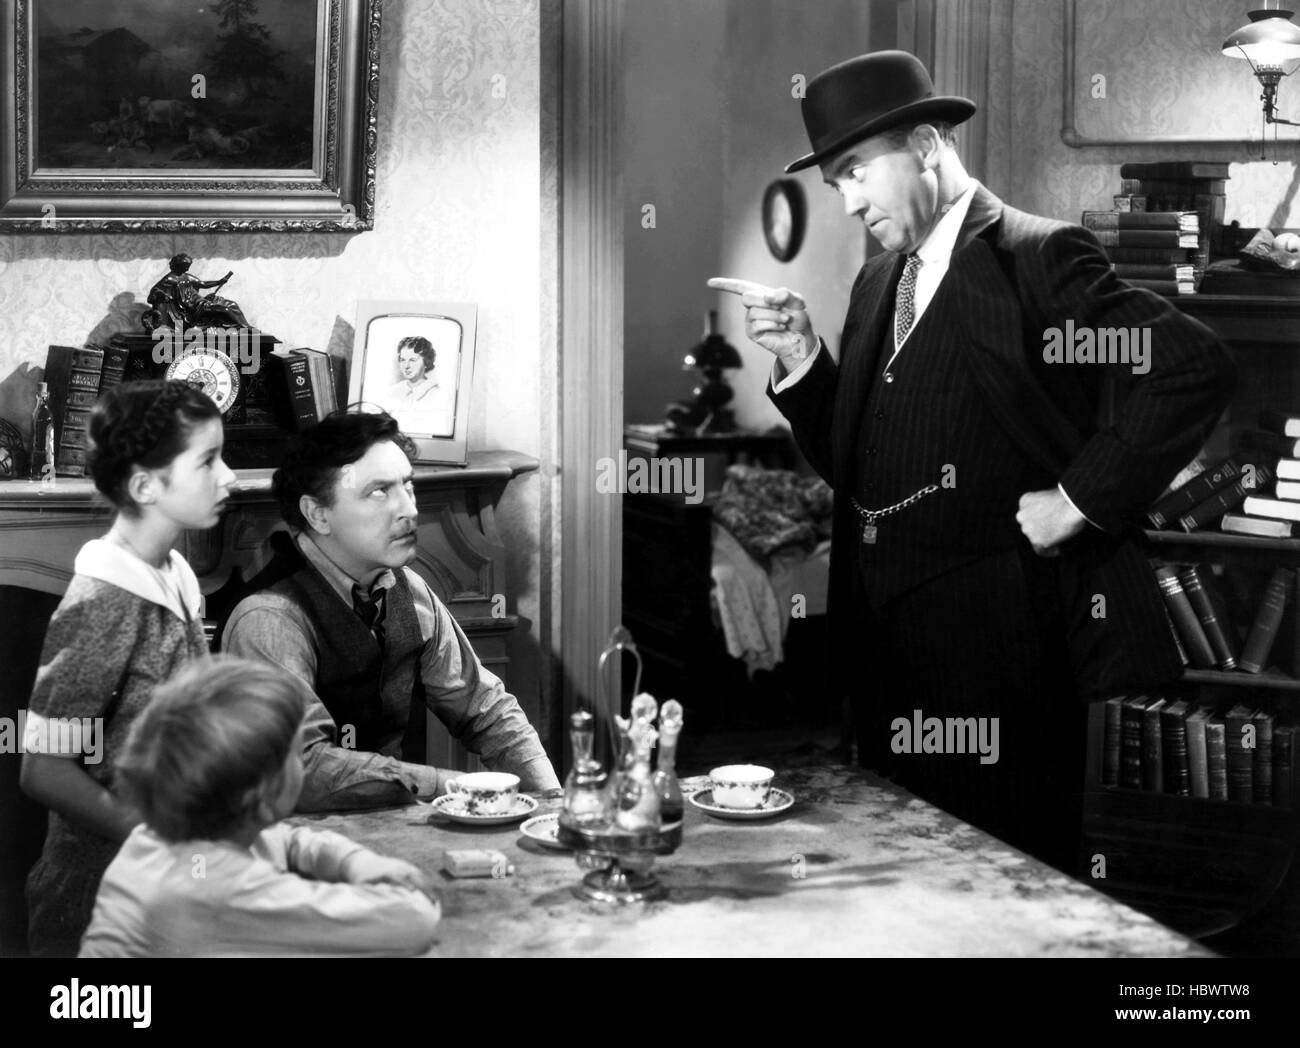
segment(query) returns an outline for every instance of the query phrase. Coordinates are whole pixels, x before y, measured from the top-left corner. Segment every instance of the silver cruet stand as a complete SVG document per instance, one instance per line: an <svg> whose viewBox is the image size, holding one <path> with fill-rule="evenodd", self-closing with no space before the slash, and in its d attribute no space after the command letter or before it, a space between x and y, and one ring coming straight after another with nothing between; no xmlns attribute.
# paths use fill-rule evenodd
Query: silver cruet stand
<svg viewBox="0 0 1300 1048"><path fill-rule="evenodd" d="M562 815L556 840L573 849L579 868L588 871L573 891L577 897L591 901L624 904L663 899L669 891L653 872L654 857L675 853L682 840L682 822L678 821L647 832L636 833L618 827L612 821L598 826L569 826ZM611 755L619 752L618 740L610 711L620 708L621 673L615 673L612 687L608 686L607 663L616 654L627 652L636 659L636 673L633 694L639 694L641 677L641 659L629 631L621 625L614 629L599 658L598 678L612 700L604 708ZM617 766L609 768L610 790L616 789L618 770Z"/></svg>

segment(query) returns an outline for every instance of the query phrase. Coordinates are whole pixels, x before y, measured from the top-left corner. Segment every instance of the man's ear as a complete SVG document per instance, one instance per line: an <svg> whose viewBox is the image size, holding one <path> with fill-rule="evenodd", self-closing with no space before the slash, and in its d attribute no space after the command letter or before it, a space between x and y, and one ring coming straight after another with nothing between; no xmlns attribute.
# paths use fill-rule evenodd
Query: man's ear
<svg viewBox="0 0 1300 1048"><path fill-rule="evenodd" d="M300 495L299 506L300 512L310 528L318 535L328 535L332 532L327 513L327 507L311 495Z"/></svg>
<svg viewBox="0 0 1300 1048"><path fill-rule="evenodd" d="M934 168L938 165L942 140L937 129L928 124L921 124L912 130L912 143L917 152L923 167L928 170Z"/></svg>
<svg viewBox="0 0 1300 1048"><path fill-rule="evenodd" d="M130 499L138 506L142 506L152 504L156 502L160 480L152 471L139 467L134 467L128 479L126 485L126 492Z"/></svg>

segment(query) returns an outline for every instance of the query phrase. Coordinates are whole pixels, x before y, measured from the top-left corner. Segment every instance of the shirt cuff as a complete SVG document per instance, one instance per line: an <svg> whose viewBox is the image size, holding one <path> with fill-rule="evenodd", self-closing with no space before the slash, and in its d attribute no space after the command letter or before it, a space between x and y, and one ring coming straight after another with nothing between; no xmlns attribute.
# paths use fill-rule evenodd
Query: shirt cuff
<svg viewBox="0 0 1300 1048"><path fill-rule="evenodd" d="M1098 525L1086 516L1077 506L1069 496L1062 485L1058 484L1058 490L1062 496L1073 509L1091 526L1100 530L1105 530Z"/></svg>
<svg viewBox="0 0 1300 1048"><path fill-rule="evenodd" d="M779 360L774 360L771 379L773 390L778 394L793 386L807 373L822 347L820 338L818 344L802 363L793 371L788 373L785 378L778 380L778 369L785 369Z"/></svg>

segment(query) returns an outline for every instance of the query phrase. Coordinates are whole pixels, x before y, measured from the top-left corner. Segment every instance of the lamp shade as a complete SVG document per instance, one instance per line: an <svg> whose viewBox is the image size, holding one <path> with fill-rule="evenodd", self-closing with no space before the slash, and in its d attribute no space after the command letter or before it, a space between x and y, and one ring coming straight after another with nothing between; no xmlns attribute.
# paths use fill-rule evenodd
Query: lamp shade
<svg viewBox="0 0 1300 1048"><path fill-rule="evenodd" d="M1222 50L1226 56L1247 59L1253 66L1280 67L1284 62L1300 58L1300 28L1291 21L1293 12L1279 9L1264 9L1250 12L1251 21L1231 34L1224 43Z"/></svg>
<svg viewBox="0 0 1300 1048"><path fill-rule="evenodd" d="M709 311L707 319L704 339L687 353L684 359L683 369L740 369L743 365L743 361L737 349L716 331L717 315L716 311Z"/></svg>

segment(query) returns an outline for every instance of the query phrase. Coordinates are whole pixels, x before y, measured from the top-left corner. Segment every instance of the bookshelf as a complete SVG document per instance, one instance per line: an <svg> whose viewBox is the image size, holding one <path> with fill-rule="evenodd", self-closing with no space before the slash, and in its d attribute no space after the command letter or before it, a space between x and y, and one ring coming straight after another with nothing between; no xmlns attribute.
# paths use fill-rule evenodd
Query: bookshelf
<svg viewBox="0 0 1300 1048"><path fill-rule="evenodd" d="M1082 836L1085 862L1105 857L1106 877L1093 881L1099 888L1188 934L1203 938L1234 929L1267 939L1271 934L1300 936L1300 877L1290 871L1300 843L1300 808L1210 800L1101 784L1105 708L1100 703L1091 708ZM1239 367L1239 383L1232 402L1206 447L1217 457L1238 446L1238 432L1252 427L1261 409L1283 404L1300 404L1300 371L1291 355L1300 344L1300 300L1199 294L1169 299L1175 306L1211 327L1230 346ZM1300 723L1300 672L1300 633L1300 614L1294 592L1269 664L1262 673L1187 668L1176 685L1159 694L1225 707L1238 702L1272 712L1284 722ZM1272 539L1207 530L1192 532L1146 531L1149 554L1167 562L1198 562L1222 565L1221 580L1238 593L1234 617L1241 625L1244 595L1261 598L1266 578L1277 565L1300 569L1300 539ZM1285 911L1286 928L1274 927L1275 914Z"/></svg>

